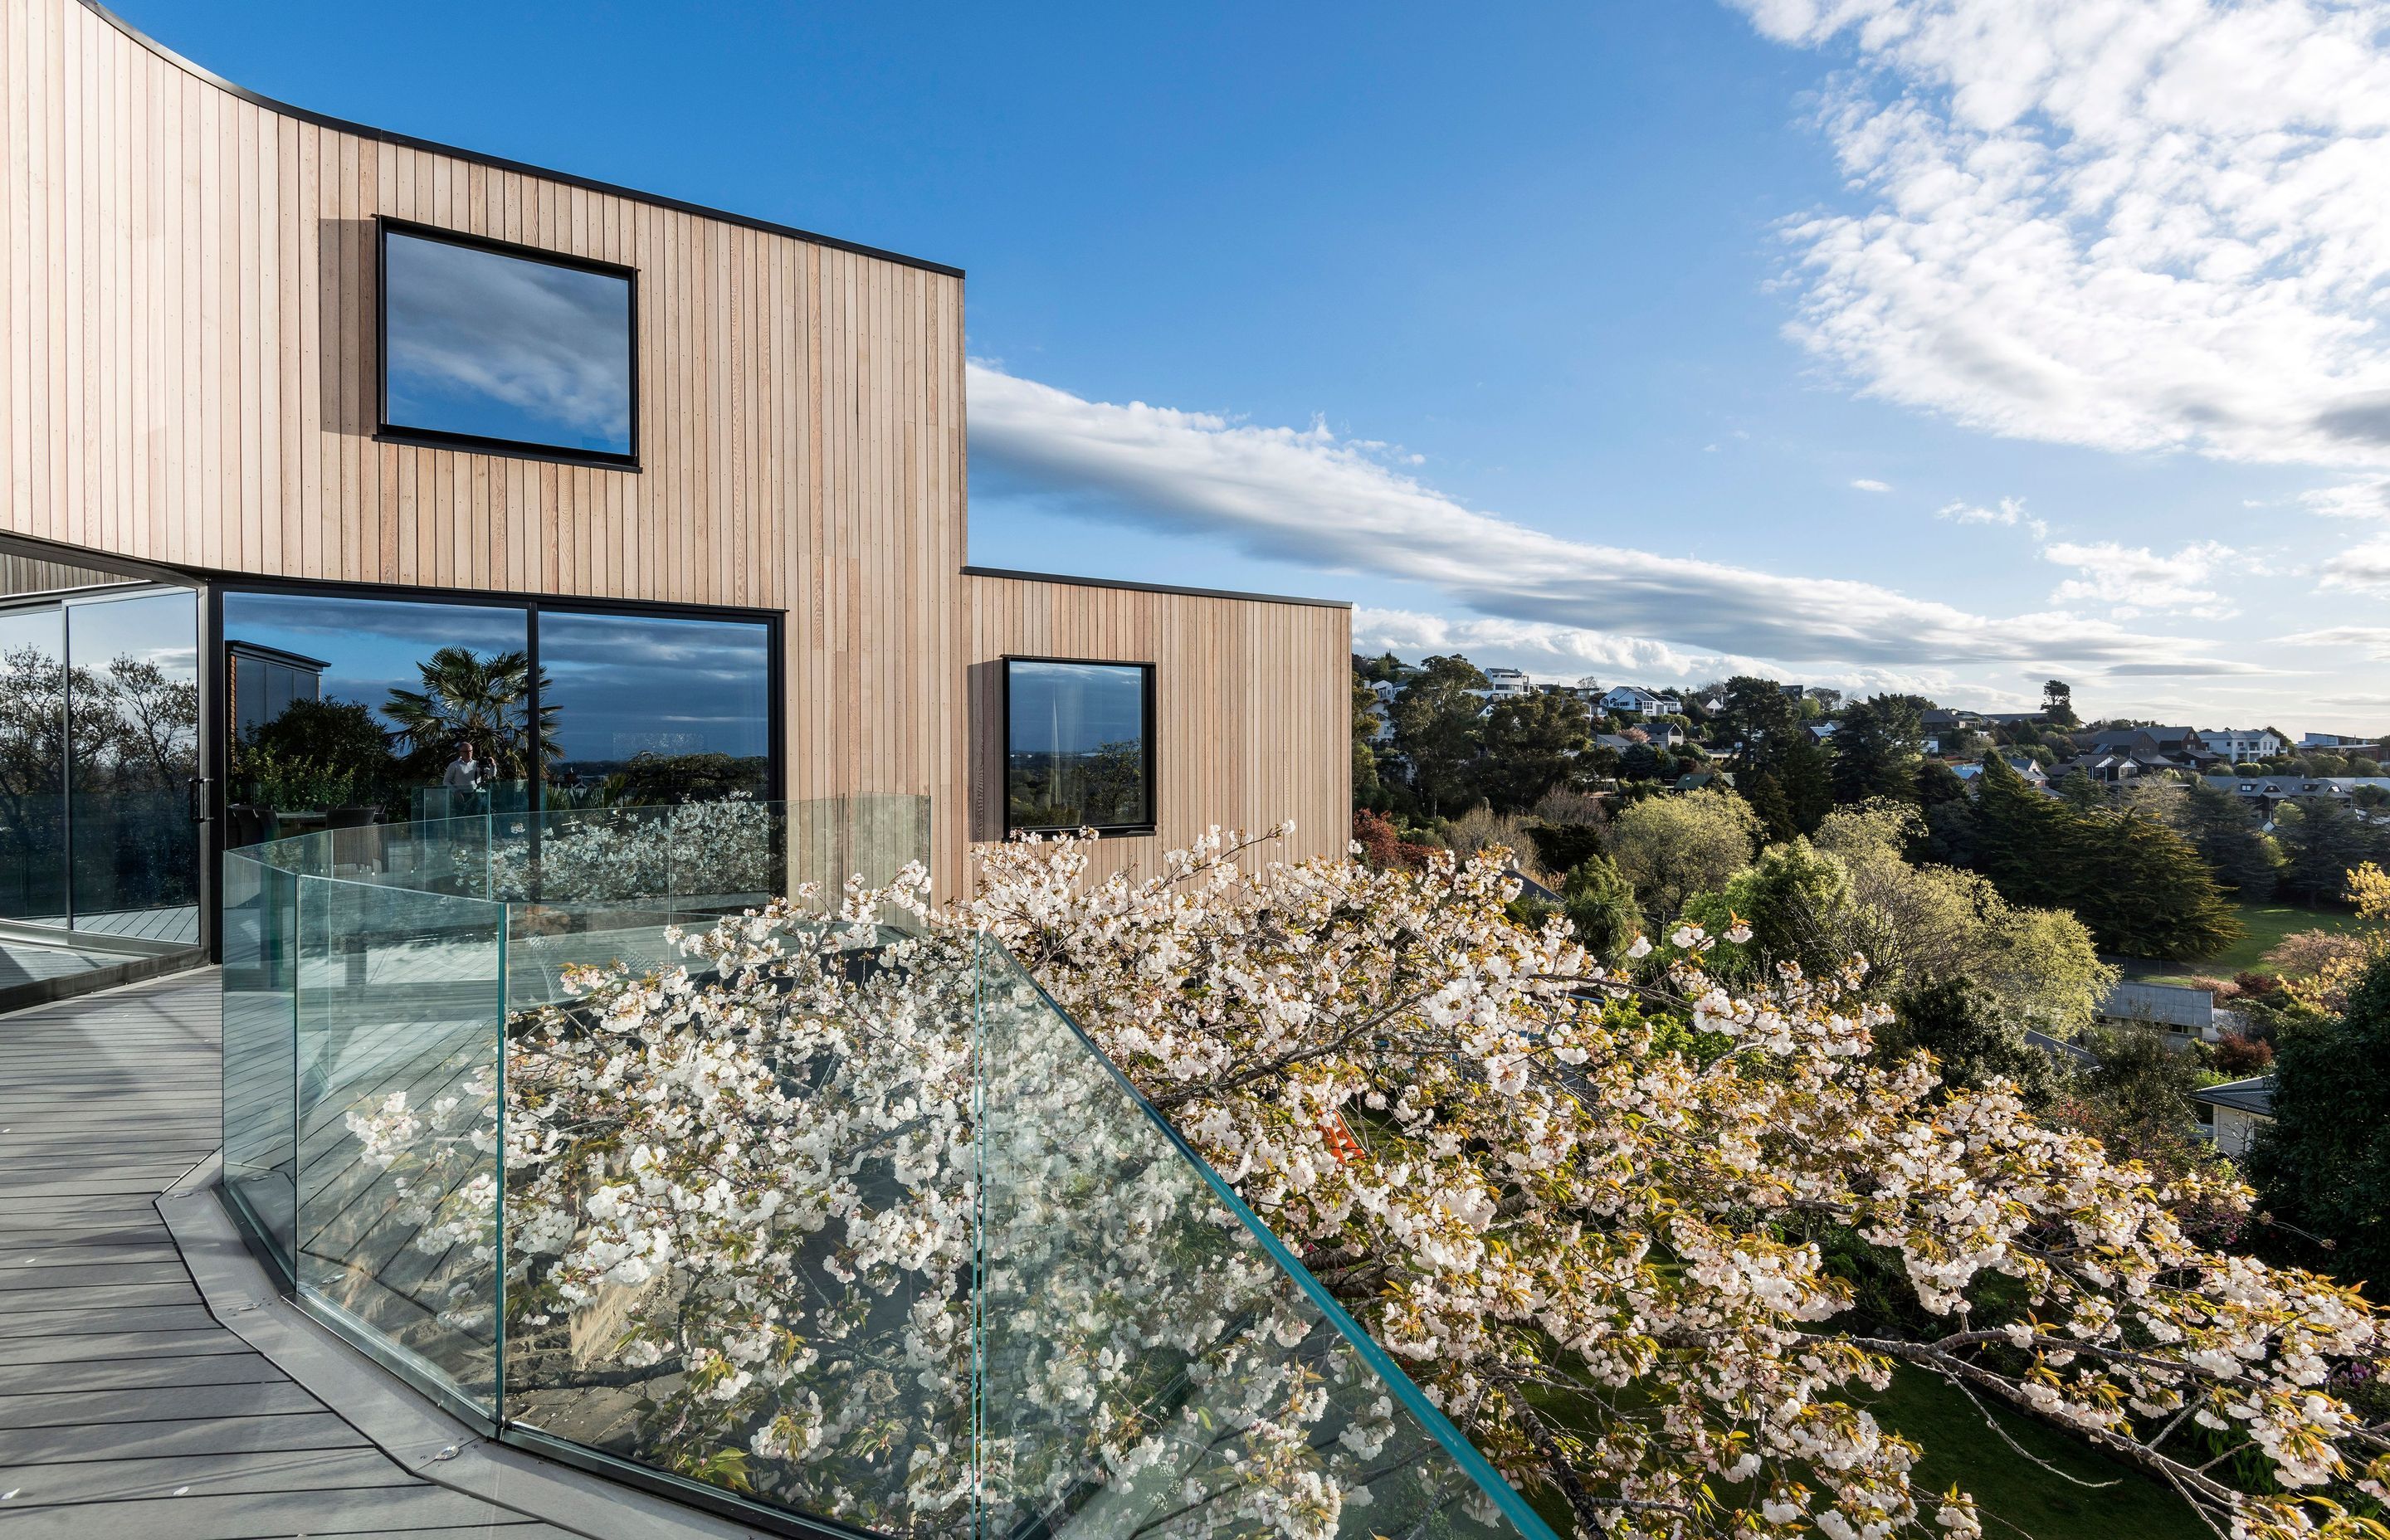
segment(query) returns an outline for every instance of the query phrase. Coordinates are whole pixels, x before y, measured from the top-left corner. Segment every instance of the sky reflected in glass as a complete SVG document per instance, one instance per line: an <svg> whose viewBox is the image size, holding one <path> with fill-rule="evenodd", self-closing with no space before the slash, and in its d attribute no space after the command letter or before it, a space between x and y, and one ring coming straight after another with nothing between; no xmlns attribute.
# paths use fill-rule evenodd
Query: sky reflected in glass
<svg viewBox="0 0 2390 1540"><path fill-rule="evenodd" d="M631 279L392 231L385 236L386 419L389 426L620 456L632 454Z"/></svg>

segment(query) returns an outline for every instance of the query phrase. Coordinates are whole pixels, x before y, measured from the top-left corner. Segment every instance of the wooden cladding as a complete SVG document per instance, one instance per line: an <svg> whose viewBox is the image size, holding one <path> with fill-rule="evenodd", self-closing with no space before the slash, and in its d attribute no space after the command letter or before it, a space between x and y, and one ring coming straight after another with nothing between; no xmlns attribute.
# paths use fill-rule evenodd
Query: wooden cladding
<svg viewBox="0 0 2390 1540"><path fill-rule="evenodd" d="M1350 610L1338 607L1215 597L970 573L964 576L971 744L970 838L975 843L1001 838L1004 793L1001 659L1008 655L1151 662L1155 668L1154 792L1159 811L1155 836L1107 838L1099 846L1098 870L1154 869L1159 853L1214 825L1256 831L1292 818L1296 834L1255 859L1291 858L1342 852L1350 826Z"/></svg>
<svg viewBox="0 0 2390 1540"><path fill-rule="evenodd" d="M78 0L4 0L0 22L0 532L205 572L752 608L784 611L785 794L793 801L900 795L931 799L934 875L949 892L965 875L967 767L976 752L977 664L1004 649L1153 654L1162 670L1162 839L1182 839L1205 824L1300 820L1306 849L1335 849L1345 823L1344 612L966 579L963 281L950 270L337 123L250 98L136 38ZM385 216L637 270L638 470L378 441L376 221Z"/></svg>

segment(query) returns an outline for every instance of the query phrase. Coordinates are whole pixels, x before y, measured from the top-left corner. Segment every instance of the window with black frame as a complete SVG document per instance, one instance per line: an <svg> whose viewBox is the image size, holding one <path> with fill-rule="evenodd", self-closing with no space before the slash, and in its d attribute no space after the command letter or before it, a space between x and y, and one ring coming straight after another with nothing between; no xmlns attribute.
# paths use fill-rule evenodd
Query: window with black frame
<svg viewBox="0 0 2390 1540"><path fill-rule="evenodd" d="M626 468L636 466L635 273L628 269L491 243L449 232L386 222L381 234L381 431L387 435L471 449L524 450Z"/></svg>
<svg viewBox="0 0 2390 1540"><path fill-rule="evenodd" d="M1150 832L1154 827L1153 748L1153 670L1150 664L1044 659L1011 659L1005 661L1006 832L1092 829L1107 832Z"/></svg>

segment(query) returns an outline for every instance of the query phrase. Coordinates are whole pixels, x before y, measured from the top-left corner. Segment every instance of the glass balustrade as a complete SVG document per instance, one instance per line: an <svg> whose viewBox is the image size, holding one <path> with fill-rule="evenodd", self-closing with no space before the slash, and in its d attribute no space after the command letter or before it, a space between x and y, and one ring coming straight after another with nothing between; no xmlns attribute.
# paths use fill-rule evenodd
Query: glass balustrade
<svg viewBox="0 0 2390 1540"><path fill-rule="evenodd" d="M540 1447L675 1481L698 1498L902 1537L1551 1536L1533 1511L993 939L803 918L749 924L710 951L688 943L785 886L792 821L778 804L739 802L463 818L321 832L231 852L224 858L226 1198L308 1309L472 1421Z"/></svg>

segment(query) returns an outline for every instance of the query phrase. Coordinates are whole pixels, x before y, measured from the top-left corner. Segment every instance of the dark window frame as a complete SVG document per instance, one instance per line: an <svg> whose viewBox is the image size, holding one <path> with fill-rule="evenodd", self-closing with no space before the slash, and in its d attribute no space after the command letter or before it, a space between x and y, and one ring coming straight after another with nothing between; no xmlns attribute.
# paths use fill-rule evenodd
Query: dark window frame
<svg viewBox="0 0 2390 1540"><path fill-rule="evenodd" d="M761 624L765 632L767 654L767 779L763 802L784 803L788 791L785 610L638 599L610 599L533 594L508 590L427 589L402 584L294 580L233 575L217 579L208 585L212 600L203 618L203 646L211 662L201 673L205 681L220 675L226 655L222 600L250 593L517 610L525 615L527 662L533 674L526 709L535 714L542 702L538 685L538 616L543 612L656 617ZM219 732L208 767L221 789L229 771L230 746ZM533 776L533 810L545 805L545 780Z"/></svg>
<svg viewBox="0 0 2390 1540"><path fill-rule="evenodd" d="M1002 838L1008 841L1018 832L1048 833L1074 833L1082 827L1092 827L1099 837L1151 837L1158 832L1160 789L1157 768L1158 715L1156 681L1157 666L1152 661L1007 653L1000 656L999 763ZM1047 663L1136 669L1141 673L1141 756L1148 819L1137 823L1096 826L1016 825L1012 819L1010 789L1012 666L1017 663Z"/></svg>
<svg viewBox="0 0 2390 1540"><path fill-rule="evenodd" d="M641 473L641 425L639 271L634 267L385 215L375 219L376 441ZM394 234L625 280L628 292L629 449L623 454L392 424L389 409L389 334L387 259L389 236Z"/></svg>

